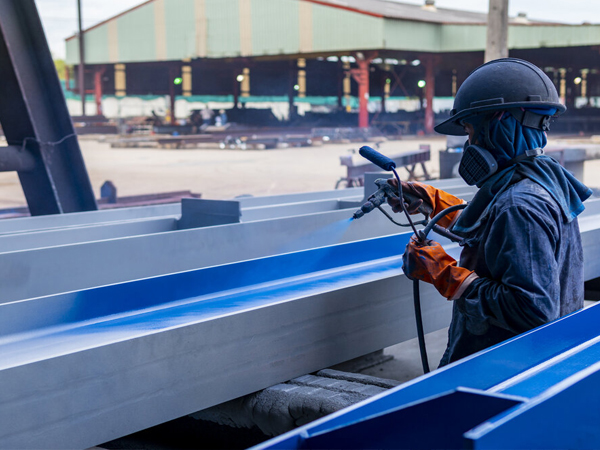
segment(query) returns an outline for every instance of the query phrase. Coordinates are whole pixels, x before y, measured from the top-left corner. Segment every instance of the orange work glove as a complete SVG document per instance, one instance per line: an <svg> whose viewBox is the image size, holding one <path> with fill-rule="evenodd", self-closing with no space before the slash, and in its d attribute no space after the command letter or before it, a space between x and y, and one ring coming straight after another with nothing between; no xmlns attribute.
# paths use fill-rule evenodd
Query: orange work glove
<svg viewBox="0 0 600 450"><path fill-rule="evenodd" d="M405 250L403 257L403 271L409 279L423 281L434 285L440 294L449 300L453 300L461 296L471 282L478 277L473 271L457 266L457 262L450 256L446 253L440 244L434 241L428 241L423 245L418 243L413 239L411 239Z"/></svg>
<svg viewBox="0 0 600 450"><path fill-rule="evenodd" d="M401 181L403 194L408 194L414 198L411 198L404 195L404 201L409 214L416 214L419 207L425 202L433 209L432 217L448 207L459 204L465 203L463 200L448 193L442 190L437 189L432 186L417 182L407 182ZM461 211L457 211L448 214L438 221L438 225L447 229ZM395 198L388 198L388 203L396 213L402 211L402 206L399 199ZM393 178L386 181L396 188L398 184L396 179Z"/></svg>

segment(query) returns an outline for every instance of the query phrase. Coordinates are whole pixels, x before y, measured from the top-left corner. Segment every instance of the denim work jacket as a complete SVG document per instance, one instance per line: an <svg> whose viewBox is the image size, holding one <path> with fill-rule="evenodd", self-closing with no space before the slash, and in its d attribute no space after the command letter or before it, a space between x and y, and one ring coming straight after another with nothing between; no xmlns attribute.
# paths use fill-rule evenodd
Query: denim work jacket
<svg viewBox="0 0 600 450"><path fill-rule="evenodd" d="M460 298L454 301L452 321L449 330L448 347L439 365L442 366L484 349L582 308L584 291L583 280L583 253L580 233L577 219L566 222L559 206L546 190L531 180L524 179L511 186L497 198L485 222L466 238L459 265L474 271L479 277L470 284Z"/></svg>

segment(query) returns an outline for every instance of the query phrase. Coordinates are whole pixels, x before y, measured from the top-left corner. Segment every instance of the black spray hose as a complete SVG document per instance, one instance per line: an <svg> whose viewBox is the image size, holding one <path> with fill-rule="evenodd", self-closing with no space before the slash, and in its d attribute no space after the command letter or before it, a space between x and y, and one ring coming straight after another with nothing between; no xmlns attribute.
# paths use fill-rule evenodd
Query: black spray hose
<svg viewBox="0 0 600 450"><path fill-rule="evenodd" d="M413 299L415 314L417 333L419 348L423 371L426 374L430 372L424 332L423 325L422 315L421 310L420 293L420 289L419 280L413 280Z"/></svg>
<svg viewBox="0 0 600 450"><path fill-rule="evenodd" d="M446 237L453 241L458 242L462 240L460 237L437 225L437 223L441 218L450 213L465 208L467 204L455 205L447 208L433 217L423 231L418 232L407 210L403 200L401 181L395 169L396 165L394 161L369 147L365 146L360 149L359 153L364 157L384 170L393 172L398 183L398 187L400 202L403 211L413 231L418 242L424 243L429 233L432 229L437 233ZM413 298L414 306L418 341L422 365L424 373L430 373L423 326L420 297L420 288L418 280L413 280Z"/></svg>
<svg viewBox="0 0 600 450"><path fill-rule="evenodd" d="M426 347L421 309L419 280L413 280L413 300L415 312L417 334L419 345L420 354L423 370L425 374L430 372ZM462 240L462 238L452 233L444 228L437 225L439 220L448 214L466 208L466 204L454 205L442 211L432 218L426 227L419 233L421 242L424 242L427 238L429 233L433 230L439 234L457 242Z"/></svg>
<svg viewBox="0 0 600 450"><path fill-rule="evenodd" d="M437 225L437 222L447 215L453 212L466 208L467 204L465 203L451 206L443 210L432 218L423 230L420 232L422 236L422 240L426 240L428 235L432 230L437 233L446 237L455 242L463 241L461 237Z"/></svg>
<svg viewBox="0 0 600 450"><path fill-rule="evenodd" d="M423 370L425 374L430 372L426 347L423 325L420 297L420 289L419 280L413 280L413 299L415 314L417 333L418 340L421 359ZM403 211L412 228L415 235L420 242L424 242L427 235L425 234L421 234L417 231L407 210L403 198L401 181L396 171L392 167L392 171L397 179L400 202Z"/></svg>

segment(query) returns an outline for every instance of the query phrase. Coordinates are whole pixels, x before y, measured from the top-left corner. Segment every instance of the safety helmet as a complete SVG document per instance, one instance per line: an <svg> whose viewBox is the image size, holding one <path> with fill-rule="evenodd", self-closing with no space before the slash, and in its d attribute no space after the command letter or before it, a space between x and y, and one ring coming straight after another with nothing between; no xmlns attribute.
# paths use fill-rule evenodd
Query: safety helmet
<svg viewBox="0 0 600 450"><path fill-rule="evenodd" d="M475 69L467 78L457 92L450 118L435 127L435 131L442 134L451 135L466 135L461 122L470 117L496 111L510 111L522 125L547 130L550 116L562 114L567 109L560 101L555 86L545 73L533 64L527 61L515 58L503 58L488 62Z"/></svg>

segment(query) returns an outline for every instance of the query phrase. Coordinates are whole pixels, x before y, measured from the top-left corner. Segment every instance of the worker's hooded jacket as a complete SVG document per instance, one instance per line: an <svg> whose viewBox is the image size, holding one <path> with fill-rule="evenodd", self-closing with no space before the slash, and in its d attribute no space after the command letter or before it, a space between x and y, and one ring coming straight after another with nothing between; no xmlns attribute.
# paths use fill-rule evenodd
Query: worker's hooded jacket
<svg viewBox="0 0 600 450"><path fill-rule="evenodd" d="M506 168L485 182L453 227L453 231L465 238L459 266L474 270L478 276L454 303L448 346L440 365L445 365L575 311L583 307L583 250L576 216L584 210L583 202L592 192L552 159L546 156L538 156ZM546 143L545 134L523 127L511 117L501 117L495 126L504 127L499 137L498 130L492 127L490 135L497 149L511 159L529 149L543 147Z"/></svg>

